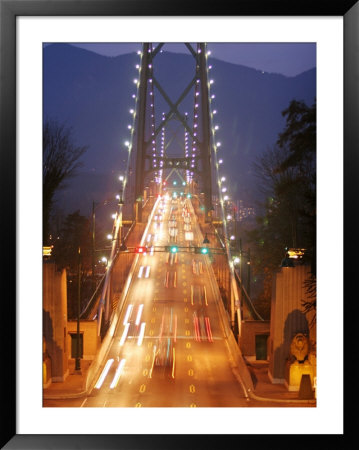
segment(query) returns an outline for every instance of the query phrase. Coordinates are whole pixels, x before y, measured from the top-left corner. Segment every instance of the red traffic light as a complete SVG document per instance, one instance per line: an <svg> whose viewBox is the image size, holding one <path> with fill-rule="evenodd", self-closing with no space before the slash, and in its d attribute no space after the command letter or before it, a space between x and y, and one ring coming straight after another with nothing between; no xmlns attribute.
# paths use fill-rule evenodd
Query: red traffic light
<svg viewBox="0 0 359 450"><path fill-rule="evenodd" d="M136 253L141 254L143 254L147 252L147 247L143 246L138 246L140 247L136 247Z"/></svg>

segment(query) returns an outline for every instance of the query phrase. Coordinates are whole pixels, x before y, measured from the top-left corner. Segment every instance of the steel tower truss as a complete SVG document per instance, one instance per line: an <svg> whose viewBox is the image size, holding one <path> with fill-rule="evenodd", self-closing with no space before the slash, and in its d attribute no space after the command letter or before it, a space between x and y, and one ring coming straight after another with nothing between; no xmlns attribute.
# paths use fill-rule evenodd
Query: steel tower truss
<svg viewBox="0 0 359 450"><path fill-rule="evenodd" d="M194 60L195 66L195 74L193 78L176 101L172 101L169 96L154 75L154 70L155 59L165 43L160 43L153 49L151 43L143 43L139 84L135 131L136 159L135 186L135 204L136 218L137 222L142 222L142 203L146 179L160 168L165 169L174 169L185 171L190 168L200 178L204 200L206 222L210 220L212 205L211 156L209 94L208 86L205 43L197 43L196 51L189 43L184 44L188 49ZM172 157L162 156L156 150L156 158L150 150L159 134L169 121L175 117L182 124L198 150L195 156ZM178 107L188 94L199 82L199 124L201 128L201 135L200 139L189 124L186 116L179 111ZM154 136L146 137L146 127L153 119L153 106L154 101L153 93L155 87L169 106L169 111L162 115L161 121L155 129Z"/></svg>

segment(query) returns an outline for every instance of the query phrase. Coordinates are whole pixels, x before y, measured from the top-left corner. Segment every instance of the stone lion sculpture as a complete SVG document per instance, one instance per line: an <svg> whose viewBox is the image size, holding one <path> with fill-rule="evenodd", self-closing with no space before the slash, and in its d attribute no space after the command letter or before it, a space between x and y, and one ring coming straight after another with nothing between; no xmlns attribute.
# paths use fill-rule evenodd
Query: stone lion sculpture
<svg viewBox="0 0 359 450"><path fill-rule="evenodd" d="M290 350L291 354L295 357L298 362L303 362L307 356L308 354L308 341L307 337L303 334L301 333L297 333L293 338L291 344Z"/></svg>

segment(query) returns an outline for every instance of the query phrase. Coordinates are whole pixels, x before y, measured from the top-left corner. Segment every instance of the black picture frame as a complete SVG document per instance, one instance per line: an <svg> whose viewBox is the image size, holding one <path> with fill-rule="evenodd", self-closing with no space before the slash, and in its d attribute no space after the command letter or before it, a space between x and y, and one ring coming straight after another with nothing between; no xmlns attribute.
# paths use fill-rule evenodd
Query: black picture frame
<svg viewBox="0 0 359 450"><path fill-rule="evenodd" d="M207 2L204 11L201 3L173 0L4 0L0 0L0 84L0 153L1 185L3 212L2 228L3 232L2 247L3 251L2 266L3 305L2 312L2 370L4 377L1 400L2 414L1 448L12 449L153 449L196 447L208 437L207 444L212 448L221 448L225 446L264 445L269 439L278 441L276 447L280 446L281 435L203 435L76 435L17 435L16 430L16 275L16 231L17 227L16 194L16 17L23 16L253 16L343 16L344 20L344 213L345 233L351 238L344 241L345 263L355 248L357 231L355 190L358 170L359 96L359 2L355 0L343 0L335 2L302 0L298 2L259 0L250 0ZM285 446L297 447L307 445L306 434L287 437ZM345 436L330 435L330 440L337 446L343 443L335 442L347 436L353 428L355 414L345 422ZM344 275L344 285L347 293L354 292L354 270L348 270ZM345 310L346 331L354 325L353 301ZM323 436L311 436L312 447ZM350 352L347 345L344 352L344 359L349 360Z"/></svg>

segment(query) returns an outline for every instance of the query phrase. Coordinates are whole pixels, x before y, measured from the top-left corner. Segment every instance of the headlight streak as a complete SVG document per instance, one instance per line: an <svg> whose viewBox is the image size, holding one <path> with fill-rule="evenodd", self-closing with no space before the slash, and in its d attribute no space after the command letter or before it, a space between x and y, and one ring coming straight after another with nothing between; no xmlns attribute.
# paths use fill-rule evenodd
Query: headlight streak
<svg viewBox="0 0 359 450"><path fill-rule="evenodd" d="M177 315L175 315L174 318L174 342L176 342L177 330Z"/></svg>
<svg viewBox="0 0 359 450"><path fill-rule="evenodd" d="M138 310L135 323L137 327L139 325L141 317L142 311L144 306L142 303L138 308Z"/></svg>
<svg viewBox="0 0 359 450"><path fill-rule="evenodd" d="M148 378L152 378L152 374L155 360L156 354L156 349L157 349L156 345L154 345L153 350L153 358L151 368L149 372Z"/></svg>
<svg viewBox="0 0 359 450"><path fill-rule="evenodd" d="M129 304L127 309L125 317L123 323L123 325L126 325L128 321L128 319L129 319L132 312L133 306L132 304Z"/></svg>
<svg viewBox="0 0 359 450"><path fill-rule="evenodd" d="M95 386L96 389L100 389L107 375L110 368L114 361L114 359L109 359L106 363L106 364Z"/></svg>
<svg viewBox="0 0 359 450"><path fill-rule="evenodd" d="M130 325L130 323L126 323L125 328L122 335L120 342L120 346L123 346L127 337L128 332Z"/></svg>
<svg viewBox="0 0 359 450"><path fill-rule="evenodd" d="M206 306L208 306L208 302L206 288L207 287L203 286L204 297Z"/></svg>
<svg viewBox="0 0 359 450"><path fill-rule="evenodd" d="M141 278L142 276L143 271L144 267L142 266L140 266L139 273L138 274L138 278Z"/></svg>
<svg viewBox="0 0 359 450"><path fill-rule="evenodd" d="M146 323L142 322L144 323L141 323L140 331L137 344L139 346L141 346L143 341L144 335L146 324Z"/></svg>
<svg viewBox="0 0 359 450"><path fill-rule="evenodd" d="M116 387L117 385L122 372L126 361L125 359L122 359L119 364L118 366L112 382L110 386L110 389L112 389Z"/></svg>
<svg viewBox="0 0 359 450"><path fill-rule="evenodd" d="M150 270L150 266L147 266L145 276L145 278L148 278L149 276Z"/></svg>

